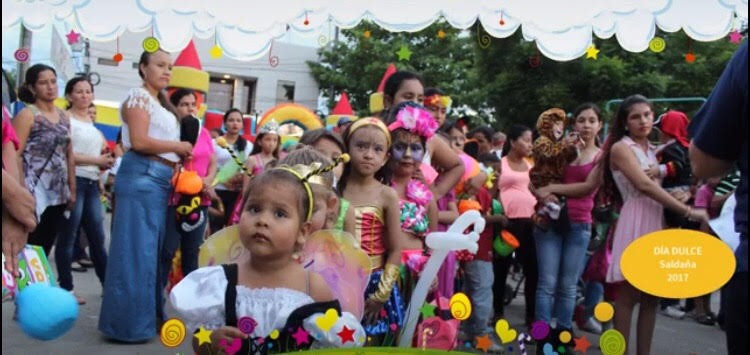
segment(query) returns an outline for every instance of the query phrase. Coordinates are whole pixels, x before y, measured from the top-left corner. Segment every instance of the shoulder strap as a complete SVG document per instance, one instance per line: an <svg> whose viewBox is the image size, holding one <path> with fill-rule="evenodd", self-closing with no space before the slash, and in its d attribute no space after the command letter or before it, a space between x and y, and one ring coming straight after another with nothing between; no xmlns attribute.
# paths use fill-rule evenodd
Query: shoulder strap
<svg viewBox="0 0 750 355"><path fill-rule="evenodd" d="M238 281L238 268L237 264L221 264L228 282L225 293L225 319L226 325L233 326L237 326L236 303L237 294L236 289Z"/></svg>

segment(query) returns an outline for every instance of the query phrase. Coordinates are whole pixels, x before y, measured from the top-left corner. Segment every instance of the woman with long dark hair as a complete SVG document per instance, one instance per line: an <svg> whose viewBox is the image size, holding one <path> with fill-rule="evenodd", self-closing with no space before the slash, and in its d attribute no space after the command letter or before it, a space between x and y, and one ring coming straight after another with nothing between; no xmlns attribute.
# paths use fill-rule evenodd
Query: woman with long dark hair
<svg viewBox="0 0 750 355"><path fill-rule="evenodd" d="M98 328L109 338L124 342L140 342L149 340L156 335L164 317L161 307L163 289L159 289L159 258L166 230L167 203L171 187L170 180L181 158L191 158L193 146L189 143L180 141L180 127L172 106L167 100L164 90L169 85L172 63L171 56L162 49L153 53L145 52L140 57L138 72L143 82L141 87L131 89L121 107L123 146L127 151L123 157L115 181L115 195L118 203L115 208L106 277Z"/></svg>
<svg viewBox="0 0 750 355"><path fill-rule="evenodd" d="M243 179L243 174L226 149L222 148L214 141L214 149L218 171L221 172L227 169L234 169L235 174L225 181L219 181L215 188L216 193L220 199L224 208L224 215L220 218L213 218L210 223L211 232L216 232L225 226L229 221L235 204L240 195ZM253 148L253 144L244 139L241 134L243 127L243 115L241 111L237 109L231 109L226 111L223 117L223 121L225 133L222 137L233 150L241 161L245 162Z"/></svg>
<svg viewBox="0 0 750 355"><path fill-rule="evenodd" d="M56 72L52 67L42 64L35 64L27 70L24 83L19 92L19 98L30 105L20 112L12 122L18 137L19 145L18 151L22 160L22 171L26 186L36 199L36 212L39 223L35 231L29 235L28 243L42 246L48 256L59 232L64 229L65 221L64 213L75 205L76 194L75 161L70 135L70 119L66 113L53 104L58 94L58 88Z"/></svg>
<svg viewBox="0 0 750 355"><path fill-rule="evenodd" d="M502 170L497 184L500 191L500 201L505 210L505 214L509 221L507 228L520 242L520 246L516 251L517 255L522 266L525 279L524 283L525 307L525 325L530 326L534 318L538 272L536 252L533 231L534 224L531 219L537 201L530 189L530 172L532 165L527 159L531 153L532 145L532 132L530 128L520 125L514 125L507 131L506 147L502 150L505 155L501 160ZM493 287L493 297L495 314L497 318L504 318L504 300L506 280L511 261L510 257L498 257L493 261L494 266L495 280Z"/></svg>
<svg viewBox="0 0 750 355"><path fill-rule="evenodd" d="M57 241L55 257L61 287L67 290L73 291L73 282L71 266L74 252L74 245L79 235L78 230L82 227L88 240L93 264L98 278L104 285L107 256L104 246L104 213L99 190L101 169L110 168L114 162L114 158L111 153L104 153L106 146L106 141L102 133L96 128L88 111L93 99L93 86L85 77L77 77L68 81L65 90L66 99L70 102L68 112L71 118L71 132L76 165L75 170L77 193L76 202L72 210L66 226ZM79 304L86 303L79 296Z"/></svg>
<svg viewBox="0 0 750 355"><path fill-rule="evenodd" d="M637 239L646 234L664 229L664 208L667 208L691 220L705 222L709 218L705 210L695 210L676 199L662 188L659 180L650 178L645 171L658 164L654 147L648 139L654 124L653 108L646 97L639 95L633 95L625 99L619 107L604 147L604 188L616 205L621 206L619 218L613 236L612 258L606 277L607 283L617 283L617 299L615 304L614 327L624 336L626 344L630 337L631 321L634 305L640 304L637 325L637 354L649 354L655 325L658 298L640 291L625 279L620 268L620 261L625 248Z"/></svg>
<svg viewBox="0 0 750 355"><path fill-rule="evenodd" d="M598 136L603 124L602 114L598 106L592 103L585 103L576 108L573 114L572 128L579 136L583 143L576 160L566 166L561 184L551 184L535 190L538 200L556 202L556 195L567 197L567 214L570 224L570 230L560 231L554 228L543 231L539 229L534 230L539 266L539 281L536 298L536 319L548 322L554 317L557 321L557 328L571 330L574 309L576 304L576 294L577 282L584 266L593 222L592 214L596 192L602 181L602 166L600 162L601 150L598 146ZM594 303L587 311L592 312L602 293L601 285L592 284L591 293L587 295L587 304ZM601 333L601 326L589 315L578 325L596 333Z"/></svg>

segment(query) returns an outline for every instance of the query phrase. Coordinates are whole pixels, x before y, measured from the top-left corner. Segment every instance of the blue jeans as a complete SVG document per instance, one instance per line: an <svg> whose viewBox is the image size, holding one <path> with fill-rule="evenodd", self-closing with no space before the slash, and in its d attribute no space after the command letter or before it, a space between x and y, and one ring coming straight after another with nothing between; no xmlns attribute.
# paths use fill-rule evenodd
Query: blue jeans
<svg viewBox="0 0 750 355"><path fill-rule="evenodd" d="M585 283L584 296L584 306L585 310L584 315L584 321L593 316L593 313L596 305L602 301L604 293L604 287L602 283L597 281L588 281ZM592 256L587 253L585 259L579 278L581 278Z"/></svg>
<svg viewBox="0 0 750 355"><path fill-rule="evenodd" d="M470 298L473 309L467 325L471 337L483 335L487 333L488 325L493 316L492 308L493 306L493 291L492 289L494 280L493 263L488 261L476 260L464 264L465 276L464 287L467 294Z"/></svg>
<svg viewBox="0 0 750 355"><path fill-rule="evenodd" d="M575 305L577 281L583 267L586 252L591 234L591 224L583 223L571 223L571 230L561 235L552 228L546 231L535 228L534 233L535 238L539 271L539 278L536 295L535 319L549 323L553 317L557 320L557 328L571 329L573 313Z"/></svg>
<svg viewBox="0 0 750 355"><path fill-rule="evenodd" d="M114 212L110 250L98 329L109 338L125 342L138 342L151 339L158 334L158 318L164 316L160 314L163 289L159 290L159 258L166 229L166 218L168 198L171 187L170 182L173 171L172 167L139 154L131 150L124 155L115 182L115 194L117 202Z"/></svg>
<svg viewBox="0 0 750 355"><path fill-rule="evenodd" d="M172 261L179 245L181 253L181 264L183 275L187 275L191 272L198 268L198 259L199 249L203 241L203 237L206 229L208 213L208 206L202 206L200 209L205 217L203 223L190 232L185 232L179 229L176 220L176 206L169 206L167 211L166 228L166 233L160 260L161 264L160 269L160 289L165 289L169 272L172 266Z"/></svg>
<svg viewBox="0 0 750 355"><path fill-rule="evenodd" d="M58 272L60 287L69 290L73 290L73 281L71 271L71 266L74 250L74 244L79 238L79 227L83 228L88 239L92 261L94 265L96 274L103 286L105 279L105 273L107 261L107 256L104 246L103 206L100 200L99 186L98 181L80 177L76 177L76 204L69 217L63 225L63 229L59 235L56 243L55 258Z"/></svg>

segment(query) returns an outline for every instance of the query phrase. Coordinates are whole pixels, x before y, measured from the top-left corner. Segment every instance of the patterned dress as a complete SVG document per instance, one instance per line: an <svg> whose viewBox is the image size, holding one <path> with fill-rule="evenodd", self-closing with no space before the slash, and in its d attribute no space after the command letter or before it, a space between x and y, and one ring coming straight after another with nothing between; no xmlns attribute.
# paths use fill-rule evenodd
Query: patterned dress
<svg viewBox="0 0 750 355"><path fill-rule="evenodd" d="M62 110L56 108L59 119L58 123L53 123L42 114L36 106L28 105L34 117L34 121L22 153L22 159L26 185L36 199L36 212L38 220L47 207L66 204L71 196L68 179L67 148L70 141L70 122Z"/></svg>

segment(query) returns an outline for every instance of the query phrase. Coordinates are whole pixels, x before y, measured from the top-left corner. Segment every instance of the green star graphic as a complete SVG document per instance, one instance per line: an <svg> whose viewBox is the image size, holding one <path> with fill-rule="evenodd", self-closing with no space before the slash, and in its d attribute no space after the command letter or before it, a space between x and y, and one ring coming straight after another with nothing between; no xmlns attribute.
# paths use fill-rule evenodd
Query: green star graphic
<svg viewBox="0 0 750 355"><path fill-rule="evenodd" d="M412 53L405 45L402 45L398 51L396 52L400 61L405 60L410 60Z"/></svg>
<svg viewBox="0 0 750 355"><path fill-rule="evenodd" d="M430 317L435 315L435 310L436 306L426 303L420 308L420 312L422 315L423 319L426 318Z"/></svg>

